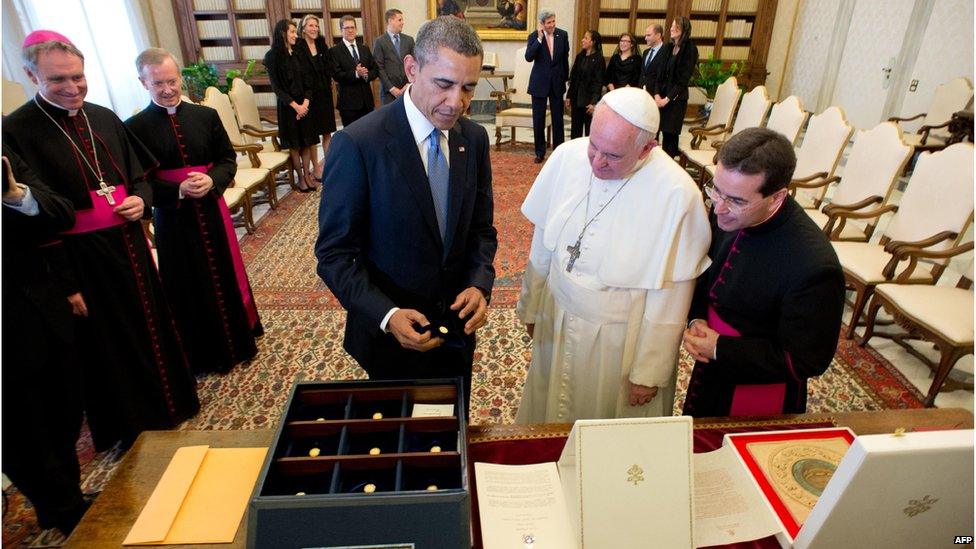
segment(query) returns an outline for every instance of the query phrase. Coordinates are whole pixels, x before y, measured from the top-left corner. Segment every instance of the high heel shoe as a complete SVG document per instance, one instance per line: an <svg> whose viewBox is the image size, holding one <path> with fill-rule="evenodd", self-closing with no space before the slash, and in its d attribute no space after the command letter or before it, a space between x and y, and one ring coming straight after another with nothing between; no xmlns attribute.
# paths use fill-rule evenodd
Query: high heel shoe
<svg viewBox="0 0 976 549"><path fill-rule="evenodd" d="M309 174L305 174L305 183L307 188L309 189L308 192L318 192L320 186L315 184L315 180L313 176Z"/></svg>

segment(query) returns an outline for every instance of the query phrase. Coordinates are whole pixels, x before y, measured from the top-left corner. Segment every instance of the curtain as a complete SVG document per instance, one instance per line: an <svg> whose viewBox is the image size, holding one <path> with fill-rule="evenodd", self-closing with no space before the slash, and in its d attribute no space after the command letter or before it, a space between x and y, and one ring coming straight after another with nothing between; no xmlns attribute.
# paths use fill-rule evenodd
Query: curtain
<svg viewBox="0 0 976 549"><path fill-rule="evenodd" d="M24 36L33 30L42 29L54 30L68 37L85 56L85 70L88 87L86 100L114 110L120 118L126 119L148 102L148 95L138 80L134 62L137 55L148 46L146 25L138 3L124 0L3 0L3 77L23 82L27 78L13 77L18 73L23 74L20 58L21 43ZM28 92L35 88L29 85Z"/></svg>

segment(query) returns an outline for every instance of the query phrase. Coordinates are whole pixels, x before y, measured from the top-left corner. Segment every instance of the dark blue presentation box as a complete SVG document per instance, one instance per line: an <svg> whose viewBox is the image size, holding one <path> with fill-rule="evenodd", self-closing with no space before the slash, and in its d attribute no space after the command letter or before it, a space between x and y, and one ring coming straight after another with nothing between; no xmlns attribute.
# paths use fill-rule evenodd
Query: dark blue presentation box
<svg viewBox="0 0 976 549"><path fill-rule="evenodd" d="M471 548L471 517L464 407L466 402L461 378L449 379L380 381L300 382L294 385L249 505L246 546L254 548L386 548L390 549ZM452 414L414 417L417 403L428 413Z"/></svg>

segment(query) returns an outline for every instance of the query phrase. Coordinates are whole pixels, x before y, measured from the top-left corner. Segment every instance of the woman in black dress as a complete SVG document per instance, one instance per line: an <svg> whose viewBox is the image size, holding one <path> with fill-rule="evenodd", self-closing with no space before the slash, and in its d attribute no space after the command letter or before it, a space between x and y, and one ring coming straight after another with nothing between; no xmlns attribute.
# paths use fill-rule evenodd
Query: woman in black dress
<svg viewBox="0 0 976 549"><path fill-rule="evenodd" d="M300 26L301 37L295 47L304 55L307 62L311 64L313 72L312 85L312 95L309 107L308 117L317 134L321 135L323 153L327 154L332 132L336 132L335 115L332 87L333 64L330 51L326 44L324 37L320 34L320 22L318 17L309 13L302 18ZM311 150L310 164L305 167L306 173L312 173L317 162L316 148L314 146ZM316 186L310 181L306 181L311 188Z"/></svg>
<svg viewBox="0 0 976 549"><path fill-rule="evenodd" d="M639 86L640 75L642 67L640 51L634 35L628 32L621 34L618 45L607 66L605 77L605 83L609 91L622 87L631 86L635 87Z"/></svg>
<svg viewBox="0 0 976 549"><path fill-rule="evenodd" d="M659 83L660 93L654 97L660 111L660 130L662 134L662 148L673 158L679 154L678 142L689 97L688 90L689 82L698 61L698 50L691 38L691 21L685 17L679 16L674 19L670 29L671 40L662 52L666 55L667 62Z"/></svg>
<svg viewBox="0 0 976 549"><path fill-rule="evenodd" d="M594 107L600 99L604 80L605 62L602 53L602 41L599 32L595 30L589 30L584 33L581 43L581 50L575 58L569 77L569 87L566 100L566 107L571 115L571 138L575 139L582 136L588 135Z"/></svg>
<svg viewBox="0 0 976 549"><path fill-rule="evenodd" d="M281 146L289 149L294 167L298 176L297 187L300 192L312 192L313 172L305 170L311 159L312 150L319 142L319 136L308 113L312 95L313 82L312 66L295 49L298 36L296 24L284 18L275 25L271 48L264 58L264 65L267 71L272 89L277 97L278 130Z"/></svg>

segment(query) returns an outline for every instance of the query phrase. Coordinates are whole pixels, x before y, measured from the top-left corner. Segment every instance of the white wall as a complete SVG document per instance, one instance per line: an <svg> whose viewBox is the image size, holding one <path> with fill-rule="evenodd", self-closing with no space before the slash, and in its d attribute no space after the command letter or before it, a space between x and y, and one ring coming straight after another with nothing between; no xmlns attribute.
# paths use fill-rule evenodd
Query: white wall
<svg viewBox="0 0 976 549"><path fill-rule="evenodd" d="M795 31L794 23L799 7L799 0L779 0L777 7L766 64L768 74L765 85L772 101L779 101L790 94L781 94L785 70L792 36Z"/></svg>
<svg viewBox="0 0 976 549"><path fill-rule="evenodd" d="M798 95L805 109L818 112L823 109L819 106L819 95L824 82L828 59L828 54L840 6L841 0L804 0L799 3L799 11L797 15L789 58L786 62L786 70L784 75L781 96Z"/></svg>

